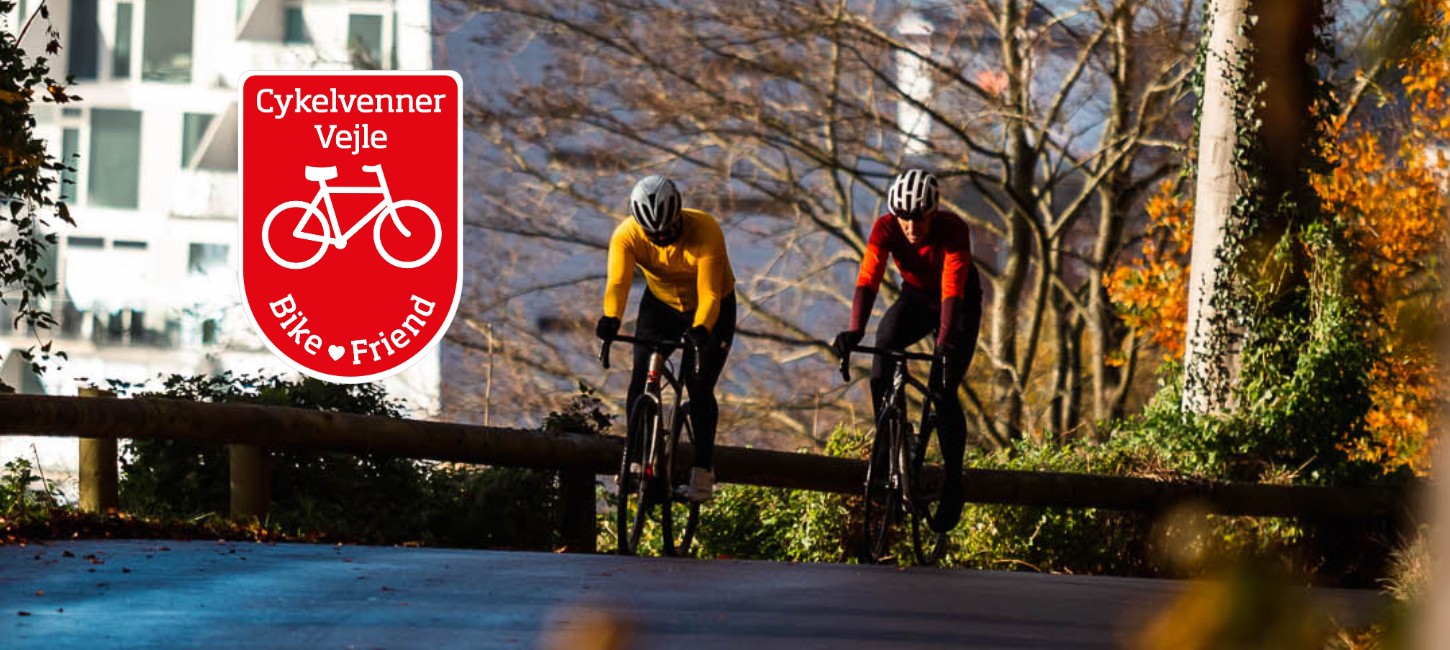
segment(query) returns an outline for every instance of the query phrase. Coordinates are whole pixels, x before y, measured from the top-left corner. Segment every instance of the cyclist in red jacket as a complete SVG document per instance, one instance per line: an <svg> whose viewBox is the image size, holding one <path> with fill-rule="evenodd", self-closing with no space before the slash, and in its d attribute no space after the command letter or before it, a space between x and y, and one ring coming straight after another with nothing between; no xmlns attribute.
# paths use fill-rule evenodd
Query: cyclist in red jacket
<svg viewBox="0 0 1450 650"><path fill-rule="evenodd" d="M902 295L886 312L877 330L876 347L902 350L935 331L935 355L928 382L938 405L938 427L946 477L941 504L932 522L932 529L942 533L956 526L962 507L961 477L967 427L956 392L973 356L981 319L982 289L972 260L970 235L967 224L957 215L938 208L940 194L937 179L925 170L909 169L894 180L888 194L889 213L875 220L859 272L848 329L840 333L833 342L835 353L843 357L862 340L884 273L887 257L893 258L902 278ZM882 357L873 360L870 384L874 408L878 417L890 380Z"/></svg>

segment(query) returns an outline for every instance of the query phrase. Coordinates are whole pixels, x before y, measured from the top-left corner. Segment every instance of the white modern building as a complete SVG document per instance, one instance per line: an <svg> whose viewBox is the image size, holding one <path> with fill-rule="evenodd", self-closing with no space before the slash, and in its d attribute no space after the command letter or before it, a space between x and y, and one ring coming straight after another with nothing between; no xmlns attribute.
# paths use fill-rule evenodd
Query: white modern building
<svg viewBox="0 0 1450 650"><path fill-rule="evenodd" d="M0 306L0 379L25 391L75 395L78 387L112 378L140 382L168 373L295 373L271 354L251 329L240 303L237 279L237 78L246 70L353 69L432 69L431 0L48 0L51 24L61 32L64 49L51 60L55 76L75 75L72 91L84 100L64 107L38 103L38 130L56 155L77 168L61 191L78 226L57 228L60 241L51 260L58 286L49 304L60 325L50 336L71 358L59 368L36 378L11 350L34 345L36 338L10 329L11 317ZM439 411L441 352L434 353L385 383L391 394L408 401L419 417ZM37 17L22 41L28 53L44 52L44 22ZM0 460L30 453L30 440L0 438ZM17 32L41 0L20 0L14 15L1 17ZM70 459L45 459L45 465L74 465L75 443L45 447Z"/></svg>

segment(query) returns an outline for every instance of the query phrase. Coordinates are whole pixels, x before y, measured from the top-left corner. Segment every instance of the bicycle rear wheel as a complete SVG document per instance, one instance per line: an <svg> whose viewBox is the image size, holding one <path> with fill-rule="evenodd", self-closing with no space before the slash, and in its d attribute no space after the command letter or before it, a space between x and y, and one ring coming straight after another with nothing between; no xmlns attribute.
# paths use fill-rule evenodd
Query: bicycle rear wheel
<svg viewBox="0 0 1450 650"><path fill-rule="evenodd" d="M687 501L676 495L675 488L684 485L688 478L688 469L683 477L677 476L681 464L677 459L678 446L683 432L688 434L689 441L693 444L693 433L688 421L688 405L683 405L674 412L668 438L665 443L664 458L665 485L670 491L667 500L661 504L661 520L665 555L687 557L699 520L700 504Z"/></svg>
<svg viewBox="0 0 1450 650"><path fill-rule="evenodd" d="M930 440L935 430L935 420L929 413L923 420L921 431L903 447L911 449L908 477L912 486L909 511L911 520L911 533L913 550L918 562L923 565L934 565L940 560L948 545L947 534L934 531L930 523L935 514L933 503L939 504L941 492L941 474L936 472L933 480L929 480L925 472Z"/></svg>
<svg viewBox="0 0 1450 650"><path fill-rule="evenodd" d="M901 509L901 494L895 481L897 472L895 466L899 457L900 439L900 421L893 410L885 412L878 424L867 473L863 498L863 536L859 559L863 563L877 563L888 556L893 527L897 520Z"/></svg>
<svg viewBox="0 0 1450 650"><path fill-rule="evenodd" d="M619 496L616 517L617 552L622 555L636 554L650 504L650 491L653 486L652 468L649 463L650 449L657 425L658 403L648 395L641 395L636 401L630 417L618 481Z"/></svg>
<svg viewBox="0 0 1450 650"><path fill-rule="evenodd" d="M330 229L327 217L312 204L302 201L287 201L275 207L264 220L262 227L262 240L263 248L274 262L285 268L296 270L311 267L325 254L329 247ZM305 232L306 238L296 238L295 233L307 231L309 223L315 217L320 233ZM274 221L278 224L279 240L276 247L282 249L280 254L272 242Z"/></svg>

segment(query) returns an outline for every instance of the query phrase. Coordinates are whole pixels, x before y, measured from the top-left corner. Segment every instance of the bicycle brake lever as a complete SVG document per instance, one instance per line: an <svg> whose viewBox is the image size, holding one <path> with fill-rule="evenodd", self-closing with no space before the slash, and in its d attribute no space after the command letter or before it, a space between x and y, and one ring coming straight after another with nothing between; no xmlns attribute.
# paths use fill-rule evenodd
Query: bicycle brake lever
<svg viewBox="0 0 1450 650"><path fill-rule="evenodd" d="M602 342L599 355L599 359L604 369L610 369L610 348L612 341L607 339Z"/></svg>
<svg viewBox="0 0 1450 650"><path fill-rule="evenodd" d="M839 369L842 377L843 381L848 383L851 381L850 377L849 358L849 354L841 358Z"/></svg>

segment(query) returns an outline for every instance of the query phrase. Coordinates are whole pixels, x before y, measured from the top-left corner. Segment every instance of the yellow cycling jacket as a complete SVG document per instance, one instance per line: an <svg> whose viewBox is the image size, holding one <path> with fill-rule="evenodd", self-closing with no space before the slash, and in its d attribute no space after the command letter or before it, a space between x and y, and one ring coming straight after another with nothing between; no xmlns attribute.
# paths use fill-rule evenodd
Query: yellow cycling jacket
<svg viewBox="0 0 1450 650"><path fill-rule="evenodd" d="M683 312L694 311L694 324L713 328L717 319L721 300L733 293L735 280L729 261L723 232L714 218L705 212L682 208L683 232L675 243L661 247L650 242L642 228L632 218L622 221L612 235L609 247L607 270L608 277L604 298L604 315L622 319L636 264L644 271L649 291L667 304Z"/></svg>

